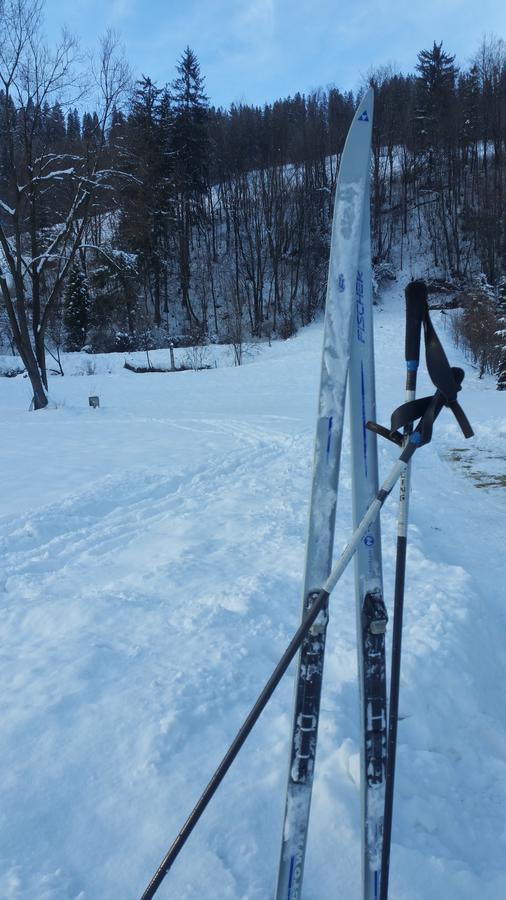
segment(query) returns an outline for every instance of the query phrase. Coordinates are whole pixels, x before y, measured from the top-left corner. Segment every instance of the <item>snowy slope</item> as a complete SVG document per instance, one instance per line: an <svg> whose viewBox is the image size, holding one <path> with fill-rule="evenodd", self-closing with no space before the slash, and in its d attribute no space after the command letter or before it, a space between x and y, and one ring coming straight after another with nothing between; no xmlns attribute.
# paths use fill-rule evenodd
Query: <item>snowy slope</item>
<svg viewBox="0 0 506 900"><path fill-rule="evenodd" d="M97 365L93 376L51 379L57 409L27 414L28 383L23 378L0 379L2 490L0 517L1 697L0 898L13 900L136 900L202 789L298 624L322 327L312 326L290 341L262 350L248 366L164 375L132 375L116 365ZM401 707L391 883L391 900L498 900L505 895L506 711L503 698L506 618L503 565L506 493L500 486L482 488L504 473L505 397L468 369L462 403L478 435L466 446L448 412L438 420L434 443L418 452L414 463ZM293 679L287 675L158 895L186 900L267 900L274 890L288 754ZM358 720L352 571L348 572L332 598L317 767L304 891L304 900L359 900ZM402 290L395 286L376 315L379 416L384 423L404 396ZM391 499L383 513L386 595L392 597L396 503ZM337 545L344 545L351 521L348 441L344 445L344 476L338 506ZM380 460L384 474L395 455L395 447L383 445ZM88 409L88 394L100 393L101 409Z"/></svg>

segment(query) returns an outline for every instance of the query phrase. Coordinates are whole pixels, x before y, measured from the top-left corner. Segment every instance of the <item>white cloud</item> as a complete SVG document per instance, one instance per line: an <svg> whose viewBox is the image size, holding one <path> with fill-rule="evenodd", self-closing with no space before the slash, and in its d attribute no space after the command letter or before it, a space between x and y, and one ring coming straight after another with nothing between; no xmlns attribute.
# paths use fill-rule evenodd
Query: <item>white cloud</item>
<svg viewBox="0 0 506 900"><path fill-rule="evenodd" d="M230 23L230 34L235 44L234 55L242 58L245 62L255 66L271 57L274 45L275 31L275 15L274 0L246 0L246 2L235 4L236 12Z"/></svg>
<svg viewBox="0 0 506 900"><path fill-rule="evenodd" d="M242 6L235 19L235 23L237 30L249 36L252 31L272 34L274 25L274 0L247 0Z"/></svg>
<svg viewBox="0 0 506 900"><path fill-rule="evenodd" d="M419 50L431 47L433 40L442 41L447 52L456 54L458 63L466 67L470 57L477 51L484 32L506 37L506 3L495 0L481 0L478 15L475 0L366 0L144 0L144 4L136 0L76 0L62 13L60 0L45 0L52 33L58 32L63 19L67 19L71 30L82 36L84 45L96 45L97 38L109 24L119 33L135 73L147 73L161 84L173 78L175 64L187 43L197 53L212 101L226 104L238 96L257 103L333 83L342 89L356 89L368 70L396 59L402 71L413 71Z"/></svg>
<svg viewBox="0 0 506 900"><path fill-rule="evenodd" d="M108 5L108 19L110 25L115 26L122 24L125 19L132 18L136 13L136 0L113 0L113 2Z"/></svg>

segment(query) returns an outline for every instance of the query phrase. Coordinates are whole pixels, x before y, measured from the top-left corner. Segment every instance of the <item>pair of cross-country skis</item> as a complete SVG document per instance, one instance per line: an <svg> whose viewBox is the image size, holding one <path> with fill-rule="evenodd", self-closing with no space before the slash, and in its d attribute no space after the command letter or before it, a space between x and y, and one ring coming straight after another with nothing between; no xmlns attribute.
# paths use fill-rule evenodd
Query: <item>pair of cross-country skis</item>
<svg viewBox="0 0 506 900"><path fill-rule="evenodd" d="M390 429L376 425L370 229L370 152L373 121L373 89L366 91L353 119L343 152L336 186L326 304L322 362L304 580L302 622L212 778L140 899L151 900L162 882L295 655L299 651L287 790L276 900L302 900L302 885L316 752L329 597L351 559L355 557L356 611L361 734L362 900L387 900L395 765L410 472L410 461L417 449L430 441L435 420L444 405L452 409L466 438L473 432L456 398L463 378L463 370L451 368L429 318L426 284L414 281L406 287L406 401L393 413ZM385 645L387 613L383 595L379 511L398 480L400 489L392 635L391 681L388 707ZM332 564L341 449L347 391L349 398L352 452L353 532L337 563ZM400 456L380 488L378 483L377 433L399 444ZM415 394L422 328L428 372L436 388L434 395L416 400Z"/></svg>

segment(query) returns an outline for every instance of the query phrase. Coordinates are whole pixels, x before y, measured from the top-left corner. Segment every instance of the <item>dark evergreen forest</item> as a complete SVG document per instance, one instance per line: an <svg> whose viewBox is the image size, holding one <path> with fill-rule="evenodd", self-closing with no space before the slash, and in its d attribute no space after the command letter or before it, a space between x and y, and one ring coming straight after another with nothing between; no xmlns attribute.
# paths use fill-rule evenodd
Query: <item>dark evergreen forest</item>
<svg viewBox="0 0 506 900"><path fill-rule="evenodd" d="M238 346L258 338L287 337L320 313L324 303L334 187L346 133L361 94L343 93L336 87L291 97L261 107L244 105L216 109L206 94L205 79L195 55L188 47L176 63L173 81L158 86L146 74L131 87L111 44L104 42L101 75L104 97L102 108L83 113L63 103L67 68L60 79L16 87L16 77L4 66L0 82L0 234L1 342L21 355L33 382L39 372L43 399L46 349L105 351L225 340ZM484 371L504 369L504 306L506 291L506 46L500 38L486 38L467 69L458 69L450 49L439 43L420 51L408 76L386 68L368 74L375 93L371 204L375 288L402 268L408 278L411 260L424 256L433 301L463 307L455 332ZM486 320L486 353L475 338Z"/></svg>

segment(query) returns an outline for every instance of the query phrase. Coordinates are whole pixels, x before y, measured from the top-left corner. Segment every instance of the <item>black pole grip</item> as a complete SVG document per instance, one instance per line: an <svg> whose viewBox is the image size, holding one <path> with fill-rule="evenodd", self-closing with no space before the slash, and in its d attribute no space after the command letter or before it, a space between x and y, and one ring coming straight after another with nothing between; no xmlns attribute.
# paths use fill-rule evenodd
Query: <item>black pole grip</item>
<svg viewBox="0 0 506 900"><path fill-rule="evenodd" d="M426 283L420 280L409 282L405 290L406 308L406 326L405 349L405 357L406 361L419 361L420 351L421 330L423 321L428 311L428 303L427 299L428 293Z"/></svg>

